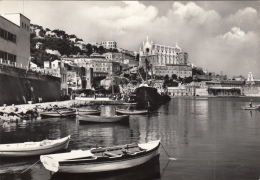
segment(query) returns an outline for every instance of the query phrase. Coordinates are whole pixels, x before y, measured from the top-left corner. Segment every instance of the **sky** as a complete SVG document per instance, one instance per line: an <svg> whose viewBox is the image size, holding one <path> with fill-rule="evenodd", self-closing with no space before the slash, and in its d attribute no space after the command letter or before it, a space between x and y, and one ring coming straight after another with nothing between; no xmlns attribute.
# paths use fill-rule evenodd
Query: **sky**
<svg viewBox="0 0 260 180"><path fill-rule="evenodd" d="M260 5L260 1L26 1L12 1L0 0L0 14L7 13L22 13L31 20L31 24L36 24L52 30L56 29L65 30L67 34L73 34L87 42L100 42L103 40L113 40L117 42L117 46L121 48L138 52L147 35L156 44L172 46L176 44L189 54L189 62L208 71L218 74L222 72L230 77L242 75L246 78L250 71L256 79L260 79L260 49L259 45L260 31L260 17L259 13Z"/></svg>

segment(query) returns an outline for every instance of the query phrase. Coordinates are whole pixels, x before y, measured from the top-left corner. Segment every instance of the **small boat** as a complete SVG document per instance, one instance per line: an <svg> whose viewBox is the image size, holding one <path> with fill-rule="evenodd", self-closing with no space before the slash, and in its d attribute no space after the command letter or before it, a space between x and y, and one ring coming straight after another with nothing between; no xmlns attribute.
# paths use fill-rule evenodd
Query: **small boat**
<svg viewBox="0 0 260 180"><path fill-rule="evenodd" d="M92 173L112 171L125 169L137 166L142 164L148 161L154 157L158 154L158 150L160 146L160 140L159 140L141 144L129 144L121 146L110 147L106 148L93 148L90 150L77 150L66 153L53 154L40 156L40 160L46 169L52 172L73 173Z"/></svg>
<svg viewBox="0 0 260 180"><path fill-rule="evenodd" d="M80 115L77 117L80 123L89 122L96 122L100 123L113 122L128 122L129 120L129 115L121 115L105 116L89 115Z"/></svg>
<svg viewBox="0 0 260 180"><path fill-rule="evenodd" d="M123 105L137 105L137 102L124 102Z"/></svg>
<svg viewBox="0 0 260 180"><path fill-rule="evenodd" d="M260 106L242 106L241 109L246 110L255 110L260 109Z"/></svg>
<svg viewBox="0 0 260 180"><path fill-rule="evenodd" d="M59 110L55 110L45 111L38 113L42 116L49 117L63 117L76 115L76 110L70 109L61 109Z"/></svg>
<svg viewBox="0 0 260 180"><path fill-rule="evenodd" d="M49 140L47 139L42 141L36 142L13 143L11 144L0 144L0 157L17 157L28 156L41 155L51 153L65 149L67 149L69 143L70 137L71 136L68 136L61 139L53 140Z"/></svg>
<svg viewBox="0 0 260 180"><path fill-rule="evenodd" d="M77 114L82 115L88 115L99 114L100 112L100 110L94 109L79 108L76 109L77 113Z"/></svg>
<svg viewBox="0 0 260 180"><path fill-rule="evenodd" d="M136 115L143 114L147 114L148 112L148 110L137 110L123 109L117 109L116 112L121 114Z"/></svg>

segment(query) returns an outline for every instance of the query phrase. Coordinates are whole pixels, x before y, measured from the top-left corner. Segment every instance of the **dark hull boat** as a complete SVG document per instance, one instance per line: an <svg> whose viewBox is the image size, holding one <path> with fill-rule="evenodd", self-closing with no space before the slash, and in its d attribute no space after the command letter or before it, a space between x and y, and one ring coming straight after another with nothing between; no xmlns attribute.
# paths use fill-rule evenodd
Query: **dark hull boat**
<svg viewBox="0 0 260 180"><path fill-rule="evenodd" d="M159 94L156 88L148 86L143 86L136 88L135 92L136 96L136 100L138 103L137 105L140 107L155 107L163 104L171 100L170 96L168 95L162 94L164 95Z"/></svg>

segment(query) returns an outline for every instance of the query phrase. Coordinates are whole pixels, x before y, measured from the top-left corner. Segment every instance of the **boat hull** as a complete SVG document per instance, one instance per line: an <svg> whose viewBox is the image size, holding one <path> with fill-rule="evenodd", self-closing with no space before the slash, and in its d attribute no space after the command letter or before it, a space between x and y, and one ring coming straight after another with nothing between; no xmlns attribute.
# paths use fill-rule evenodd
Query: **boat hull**
<svg viewBox="0 0 260 180"><path fill-rule="evenodd" d="M55 156L60 156L58 155L51 155L41 156L41 161L46 169L47 169L53 172L68 173L90 173L105 172L110 171L121 170L134 167L143 164L147 162L157 155L160 146L160 142L156 141L155 145L152 144L153 147L148 150L144 152L127 155L116 157L104 158L100 157L95 159L93 155L93 159L91 159L91 156L87 156L87 151L85 157L79 158L80 157L75 157L75 159L64 160L60 160L59 162L55 160ZM89 157L90 159L86 159Z"/></svg>
<svg viewBox="0 0 260 180"><path fill-rule="evenodd" d="M128 110L116 110L117 113L123 114L134 115L146 114L149 112L146 110L136 110L132 111Z"/></svg>
<svg viewBox="0 0 260 180"><path fill-rule="evenodd" d="M0 157L18 157L31 156L47 154L67 149L69 143L70 137L70 136L63 138L62 137L61 142L60 142L50 145L46 145L42 146L41 147L40 142L31 142L31 145L38 144L40 145L36 147L30 147L30 145L28 145L28 147L19 148L18 146L15 148L10 149L6 148L1 148L1 145L0 148Z"/></svg>
<svg viewBox="0 0 260 180"><path fill-rule="evenodd" d="M136 96L136 101L138 102L137 106L140 107L156 107L165 103L171 100L170 96L166 95L162 95L158 93L157 89L152 87L146 86L143 86L136 88L135 92Z"/></svg>
<svg viewBox="0 0 260 180"><path fill-rule="evenodd" d="M78 119L80 123L88 122L97 123L117 122L128 122L129 120L129 115L125 115L111 116L102 116L88 115L80 116L82 115L78 116Z"/></svg>
<svg viewBox="0 0 260 180"><path fill-rule="evenodd" d="M99 110L91 109L80 108L78 109L77 110L77 114L80 115L93 115L98 114L101 112Z"/></svg>
<svg viewBox="0 0 260 180"><path fill-rule="evenodd" d="M246 110L256 110L260 109L260 106L251 106L253 107L247 106L242 106L241 109Z"/></svg>
<svg viewBox="0 0 260 180"><path fill-rule="evenodd" d="M59 110L55 111L45 111L40 113L41 116L46 117L61 117L72 116L76 115L76 111L72 110Z"/></svg>
<svg viewBox="0 0 260 180"><path fill-rule="evenodd" d="M94 164L94 165L91 163L87 164L75 164L72 166L60 165L58 172L69 173L92 173L103 172L119 170L125 169L137 166L142 164L148 161L158 154L158 148L157 150L150 153L149 154L142 157L129 159L121 161L122 160L109 162L103 163L105 162Z"/></svg>

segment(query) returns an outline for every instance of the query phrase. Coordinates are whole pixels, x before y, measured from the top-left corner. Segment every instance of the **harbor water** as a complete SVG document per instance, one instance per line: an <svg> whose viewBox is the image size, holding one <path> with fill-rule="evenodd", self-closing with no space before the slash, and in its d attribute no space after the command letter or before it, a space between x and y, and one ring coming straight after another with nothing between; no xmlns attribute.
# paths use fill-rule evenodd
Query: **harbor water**
<svg viewBox="0 0 260 180"><path fill-rule="evenodd" d="M159 155L149 162L136 168L113 172L92 174L56 174L52 175L38 161L40 157L20 158L12 158L0 159L0 180L7 180L13 179L26 180L39 180L60 179L64 180L81 179L108 179L113 180L126 179L144 179L209 180L256 180L260 179L260 110L241 110L241 106L248 105L251 99L253 100L253 105L257 104L260 105L260 98L244 98L174 98L168 103L161 106L150 114L144 115L130 115L129 124L111 123L102 123L80 124L75 117L63 118L46 118L29 120L15 123L11 123L7 126L0 126L0 144L33 141L40 141L46 139L56 139L71 135L71 139L68 150L85 149L89 149L95 147L105 147L130 143L141 143L150 141L160 139L162 144Z"/></svg>

